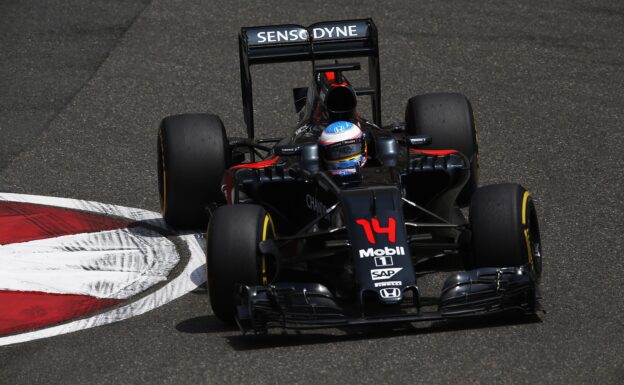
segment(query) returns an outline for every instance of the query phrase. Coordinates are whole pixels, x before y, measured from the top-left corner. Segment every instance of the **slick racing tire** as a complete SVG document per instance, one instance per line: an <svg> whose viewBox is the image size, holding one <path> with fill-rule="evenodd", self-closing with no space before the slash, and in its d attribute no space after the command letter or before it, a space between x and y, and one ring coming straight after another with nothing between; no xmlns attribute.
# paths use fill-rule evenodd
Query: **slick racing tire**
<svg viewBox="0 0 624 385"><path fill-rule="evenodd" d="M473 195L470 206L469 217L472 233L473 253L472 268L489 267L514 267L529 266L539 279L542 268L541 241L536 210L530 193L518 184L498 184L478 188Z"/></svg>
<svg viewBox="0 0 624 385"><path fill-rule="evenodd" d="M239 284L250 286L268 284L274 270L271 263L259 251L259 243L264 240L274 238L275 234L273 224L270 216L261 206L249 204L239 204L241 205L221 206L216 210L209 224L206 239L208 289L213 312L219 319L226 323L233 323L238 303L236 294L236 290Z"/></svg>
<svg viewBox="0 0 624 385"><path fill-rule="evenodd" d="M231 155L223 123L217 115L196 113L170 116L162 120L159 130L157 147L158 155L158 177L161 211L166 222L174 228L205 228L208 221L206 206L211 203L224 203L225 199L221 190L221 182L224 171L229 164Z"/></svg>
<svg viewBox="0 0 624 385"><path fill-rule="evenodd" d="M406 128L408 135L430 135L433 143L419 148L426 149L451 149L459 151L465 155L470 162L470 177L461 191L457 199L457 203L461 208L469 205L471 197L478 185L479 168L478 159L478 144L473 112L470 102L464 95L457 93L435 93L415 96L409 99L405 114Z"/></svg>

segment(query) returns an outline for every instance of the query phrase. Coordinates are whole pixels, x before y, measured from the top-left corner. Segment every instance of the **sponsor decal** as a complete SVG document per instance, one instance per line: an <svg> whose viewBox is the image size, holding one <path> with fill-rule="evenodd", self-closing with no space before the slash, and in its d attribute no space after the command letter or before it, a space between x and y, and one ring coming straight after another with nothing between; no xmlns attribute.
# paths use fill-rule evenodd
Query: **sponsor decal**
<svg viewBox="0 0 624 385"><path fill-rule="evenodd" d="M405 247L399 246L395 247L385 247L382 249L373 249L375 248L361 249L359 250L359 254L360 258L371 257L393 256L394 255L405 255L404 248ZM389 260L392 261L392 259Z"/></svg>
<svg viewBox="0 0 624 385"><path fill-rule="evenodd" d="M402 286L402 281L388 281L384 282L380 282L374 283L374 286L377 287L399 286Z"/></svg>
<svg viewBox="0 0 624 385"><path fill-rule="evenodd" d="M398 288L385 288L380 290L380 294L382 298L386 299L395 298L400 298L401 294L401 290Z"/></svg>
<svg viewBox="0 0 624 385"><path fill-rule="evenodd" d="M327 208L324 204L314 197L309 194L306 194L305 198L306 202L306 206L311 210L314 211L320 215L322 215L326 213L327 212Z"/></svg>
<svg viewBox="0 0 624 385"><path fill-rule="evenodd" d="M325 134L338 134L351 130L356 131L355 128L357 128L355 125L349 122L345 121L339 121L333 123L326 127L324 131L322 132Z"/></svg>
<svg viewBox="0 0 624 385"><path fill-rule="evenodd" d="M306 30L302 28L296 28L292 29L285 29L277 30L261 31L256 33L256 39L255 43L259 44L268 43L293 42L302 41L306 41L308 37L308 34Z"/></svg>
<svg viewBox="0 0 624 385"><path fill-rule="evenodd" d="M396 242L396 221L393 217L388 218L388 222L387 226L383 227L377 218L367 219L357 219L355 222L363 228L365 235L367 239L370 244L376 244L376 238L374 234L385 234L391 244Z"/></svg>
<svg viewBox="0 0 624 385"><path fill-rule="evenodd" d="M392 277L404 268L385 268L383 269L371 269L370 271L372 280L379 280L388 279Z"/></svg>
<svg viewBox="0 0 624 385"><path fill-rule="evenodd" d="M375 266L377 267L392 266L393 266L393 260L391 256L384 256L380 257L374 257Z"/></svg>
<svg viewBox="0 0 624 385"><path fill-rule="evenodd" d="M175 235L158 213L143 210L71 199L0 193L0 311L0 346L58 335L122 320L141 314L160 306L194 289L205 281L205 255L199 240L193 234ZM170 275L182 260L177 251L180 247L189 251L189 256L179 274ZM150 288L150 294L143 295Z"/></svg>
<svg viewBox="0 0 624 385"><path fill-rule="evenodd" d="M270 26L268 27L260 27L248 28L246 32L247 40L250 45L278 44L283 43L298 43L305 42L309 40L308 30L299 26ZM312 39L316 41L357 38L368 37L368 26L366 22L354 22L347 24L317 24L311 28Z"/></svg>
<svg viewBox="0 0 624 385"><path fill-rule="evenodd" d="M356 25L344 25L342 26L335 26L317 27L312 29L313 35L313 39L317 40L328 39L332 39L354 37L361 37L358 33Z"/></svg>

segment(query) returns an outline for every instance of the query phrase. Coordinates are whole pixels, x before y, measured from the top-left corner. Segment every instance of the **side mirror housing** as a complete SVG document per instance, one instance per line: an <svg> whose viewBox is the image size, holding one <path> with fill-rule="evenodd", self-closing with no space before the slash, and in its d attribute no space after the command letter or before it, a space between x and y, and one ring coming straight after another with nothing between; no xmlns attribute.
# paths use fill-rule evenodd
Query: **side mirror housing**
<svg viewBox="0 0 624 385"><path fill-rule="evenodd" d="M313 174L319 172L320 168L320 162L318 144L314 143L308 143L300 145L300 163L303 168L309 172Z"/></svg>
<svg viewBox="0 0 624 385"><path fill-rule="evenodd" d="M378 158L382 162L384 166L389 167L396 167L398 162L398 144L395 138L391 137L379 137L376 141Z"/></svg>

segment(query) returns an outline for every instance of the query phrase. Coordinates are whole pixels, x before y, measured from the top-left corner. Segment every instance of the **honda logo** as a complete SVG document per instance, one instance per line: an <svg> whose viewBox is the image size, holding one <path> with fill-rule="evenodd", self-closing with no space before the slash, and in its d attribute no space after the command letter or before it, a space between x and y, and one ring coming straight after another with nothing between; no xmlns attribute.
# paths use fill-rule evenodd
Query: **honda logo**
<svg viewBox="0 0 624 385"><path fill-rule="evenodd" d="M401 295L401 290L398 288L385 288L380 290L380 294L382 298L386 299L395 298L399 298Z"/></svg>

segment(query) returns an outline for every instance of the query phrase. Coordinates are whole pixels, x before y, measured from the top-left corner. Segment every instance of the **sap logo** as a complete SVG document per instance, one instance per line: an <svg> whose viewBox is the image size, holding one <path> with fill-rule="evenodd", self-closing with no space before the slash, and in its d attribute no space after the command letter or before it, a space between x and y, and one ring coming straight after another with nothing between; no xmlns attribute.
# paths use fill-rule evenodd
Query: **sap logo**
<svg viewBox="0 0 624 385"><path fill-rule="evenodd" d="M400 246L396 247L385 247L382 249L375 249L371 248L365 249L360 249L359 252L360 258L371 257L393 256L394 255L405 255L404 248L405 247ZM390 264L392 264L392 259L390 259Z"/></svg>
<svg viewBox="0 0 624 385"><path fill-rule="evenodd" d="M344 37L357 37L357 25L347 25L345 26L323 27L313 28L313 39L328 39Z"/></svg>
<svg viewBox="0 0 624 385"><path fill-rule="evenodd" d="M308 39L308 32L304 29L292 29L288 30L262 31L257 33L257 43L275 43L293 41L303 41Z"/></svg>
<svg viewBox="0 0 624 385"><path fill-rule="evenodd" d="M374 286L377 287L381 287L396 286L400 286L402 285L402 281L389 281L385 282L382 282L374 283Z"/></svg>
<svg viewBox="0 0 624 385"><path fill-rule="evenodd" d="M327 207L321 202L314 197L309 194L306 194L305 198L307 207L320 215L324 215L327 211Z"/></svg>
<svg viewBox="0 0 624 385"><path fill-rule="evenodd" d="M385 288L380 290L380 294L382 298L386 299L393 298L400 298L401 294L401 292L399 288Z"/></svg>
<svg viewBox="0 0 624 385"><path fill-rule="evenodd" d="M377 280L388 279L392 277L402 270L402 268L386 268L384 269L374 269L370 270L372 280Z"/></svg>

